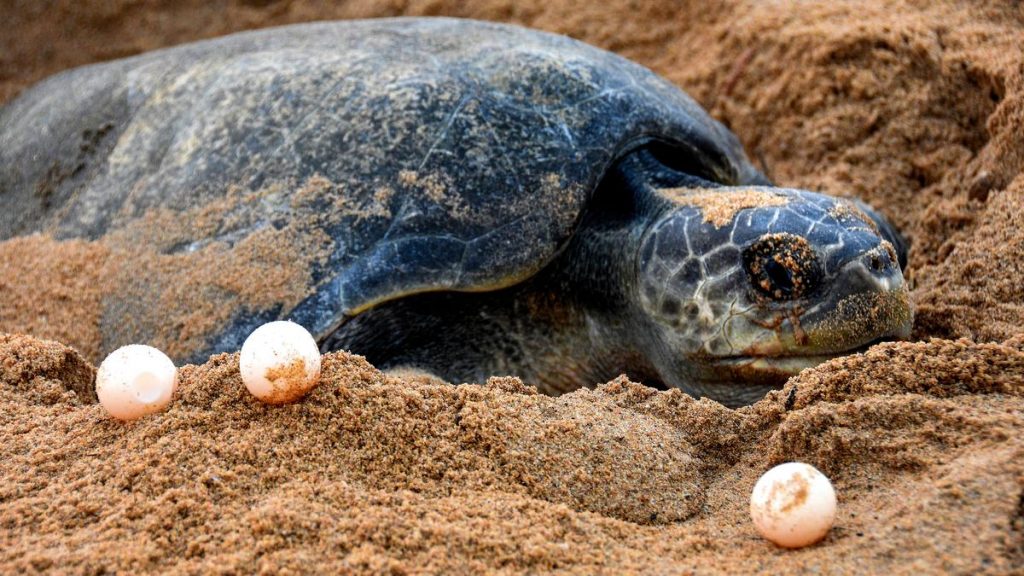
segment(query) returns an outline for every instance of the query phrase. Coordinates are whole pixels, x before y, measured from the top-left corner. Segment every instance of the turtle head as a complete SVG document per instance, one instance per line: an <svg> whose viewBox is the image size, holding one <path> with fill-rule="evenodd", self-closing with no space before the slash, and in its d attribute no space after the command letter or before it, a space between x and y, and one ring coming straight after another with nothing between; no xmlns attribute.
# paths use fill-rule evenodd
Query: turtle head
<svg viewBox="0 0 1024 576"><path fill-rule="evenodd" d="M649 347L650 361L666 385L673 386L732 405L751 403L801 370L837 356L858 352L879 341L909 338L913 313L900 265L906 260L905 242L882 217L859 202L803 191L763 187L737 188L659 189L672 206L645 231L638 260L638 299L655 341Z"/></svg>

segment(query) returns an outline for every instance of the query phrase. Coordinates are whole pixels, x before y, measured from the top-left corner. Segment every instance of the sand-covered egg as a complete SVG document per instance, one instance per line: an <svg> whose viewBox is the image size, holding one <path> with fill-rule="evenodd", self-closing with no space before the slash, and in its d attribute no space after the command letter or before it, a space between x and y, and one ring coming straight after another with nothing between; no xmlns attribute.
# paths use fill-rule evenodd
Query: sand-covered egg
<svg viewBox="0 0 1024 576"><path fill-rule="evenodd" d="M832 527L835 518L837 502L835 492L828 478L810 464L790 462L776 466L760 477L753 490L750 501L750 513L757 531L765 538L782 547L797 548L812 544L822 539Z"/></svg>
<svg viewBox="0 0 1024 576"><path fill-rule="evenodd" d="M241 377L246 388L261 401L272 404L288 403L300 399L319 382L321 359L319 348L311 334L301 325L288 321L275 321L263 325L252 332L243 344L239 360Z"/></svg>
<svg viewBox="0 0 1024 576"><path fill-rule="evenodd" d="M163 410L170 402L177 384L177 369L169 357L156 348L143 345L128 345L115 350L103 360L96 374L96 392L100 403L112 417L122 420L132 420Z"/></svg>

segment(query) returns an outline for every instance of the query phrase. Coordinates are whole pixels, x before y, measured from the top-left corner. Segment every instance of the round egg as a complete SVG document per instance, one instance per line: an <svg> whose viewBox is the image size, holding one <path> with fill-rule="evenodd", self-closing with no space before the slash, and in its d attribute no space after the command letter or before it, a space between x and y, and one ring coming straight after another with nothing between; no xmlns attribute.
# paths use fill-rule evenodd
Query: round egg
<svg viewBox="0 0 1024 576"><path fill-rule="evenodd" d="M173 362L158 349L143 345L128 345L115 350L103 360L96 374L96 392L100 403L112 417L122 420L133 420L162 410L169 404L177 384L177 370Z"/></svg>
<svg viewBox="0 0 1024 576"><path fill-rule="evenodd" d="M782 547L797 548L812 544L824 538L831 528L835 519L837 502L835 492L829 479L814 467L805 463L791 462L776 466L764 474L755 485L750 500L750 513L757 531L765 538Z"/></svg>
<svg viewBox="0 0 1024 576"><path fill-rule="evenodd" d="M239 361L242 380L249 392L265 403L280 404L296 401L318 384L321 365L320 351L312 335L300 325L289 321L276 321L262 325L251 333L242 346Z"/></svg>

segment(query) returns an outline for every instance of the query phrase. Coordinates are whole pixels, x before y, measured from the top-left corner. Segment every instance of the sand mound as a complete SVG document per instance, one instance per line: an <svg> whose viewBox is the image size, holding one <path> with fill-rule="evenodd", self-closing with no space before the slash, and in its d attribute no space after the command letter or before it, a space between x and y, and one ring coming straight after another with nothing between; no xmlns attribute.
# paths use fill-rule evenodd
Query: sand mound
<svg viewBox="0 0 1024 576"><path fill-rule="evenodd" d="M0 463L1 564L8 571L59 566L84 571L178 570L187 572L367 568L395 571L550 570L709 568L728 573L752 568L800 571L816 566L856 573L867 560L878 574L915 563L930 570L1000 571L1022 560L1021 478L1024 472L1024 349L1020 346L947 341L879 346L867 354L808 371L754 406L735 411L676 392L660 393L625 380L555 398L539 395L516 379L493 379L485 385L454 386L390 379L357 357L342 353L325 356L323 384L301 403L280 407L262 405L247 394L238 377L237 355L218 355L204 365L183 368L178 398L167 412L128 425L114 422L81 389L92 373L75 351L19 335L0 338L0 357L17 359L0 368L5 457ZM823 545L786 555L758 538L746 518L746 498L760 473L772 464L795 459L814 464L832 477L842 500L837 526Z"/></svg>
<svg viewBox="0 0 1024 576"><path fill-rule="evenodd" d="M319 18L444 14L510 21L568 34L643 62L683 87L740 135L754 160L779 183L861 196L890 216L913 240L909 274L917 307L916 343L884 346L807 371L754 406L738 410L621 381L555 399L539 395L514 379L460 387L386 377L355 357L337 353L325 359L325 382L304 403L265 408L243 394L232 354L183 370L180 395L169 411L128 426L107 420L91 396L90 381L101 348L94 322L111 293L108 246L38 237L0 243L0 330L56 339L81 351L23 336L0 336L0 571L306 571L449 572L475 570L710 572L1001 573L1024 568L1024 405L1024 54L1024 14L1017 2L820 2L626 3L609 7L600 3L418 0L399 4L369 0L331 7L301 0L216 2L55 2L6 8L8 34L0 35L0 101L59 69L231 31ZM757 537L745 514L749 490L766 467L791 458L810 462L831 476L841 497L837 526L821 546L784 553Z"/></svg>

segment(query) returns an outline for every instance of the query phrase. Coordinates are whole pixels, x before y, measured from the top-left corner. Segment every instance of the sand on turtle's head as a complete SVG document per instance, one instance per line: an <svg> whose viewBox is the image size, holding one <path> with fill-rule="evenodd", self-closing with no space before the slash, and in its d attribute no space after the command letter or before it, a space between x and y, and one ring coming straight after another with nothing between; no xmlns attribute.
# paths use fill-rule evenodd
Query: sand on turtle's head
<svg viewBox="0 0 1024 576"><path fill-rule="evenodd" d="M787 205L789 201L789 197L764 188L663 188L658 190L659 194L669 199L676 204L682 206L693 206L700 209L705 223L709 223L718 228L728 225L739 211L750 208Z"/></svg>

